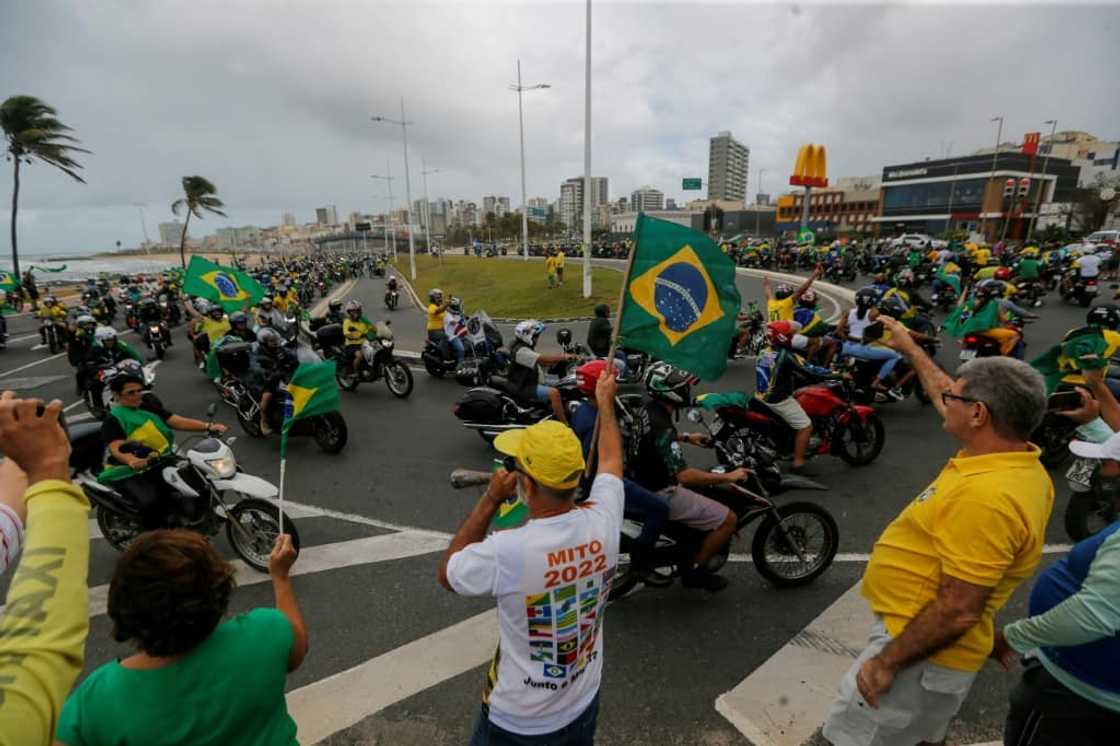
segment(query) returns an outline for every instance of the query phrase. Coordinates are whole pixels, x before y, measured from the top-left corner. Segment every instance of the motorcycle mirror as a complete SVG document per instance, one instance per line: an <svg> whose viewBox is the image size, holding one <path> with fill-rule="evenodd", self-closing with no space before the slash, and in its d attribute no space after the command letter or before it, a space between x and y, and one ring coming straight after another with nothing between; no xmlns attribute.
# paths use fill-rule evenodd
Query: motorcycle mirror
<svg viewBox="0 0 1120 746"><path fill-rule="evenodd" d="M703 421L702 413L697 409L693 408L688 410L686 416L689 421L699 424Z"/></svg>
<svg viewBox="0 0 1120 746"><path fill-rule="evenodd" d="M216 413L217 409L217 404L212 402L207 408L206 412L208 417L212 419Z"/></svg>

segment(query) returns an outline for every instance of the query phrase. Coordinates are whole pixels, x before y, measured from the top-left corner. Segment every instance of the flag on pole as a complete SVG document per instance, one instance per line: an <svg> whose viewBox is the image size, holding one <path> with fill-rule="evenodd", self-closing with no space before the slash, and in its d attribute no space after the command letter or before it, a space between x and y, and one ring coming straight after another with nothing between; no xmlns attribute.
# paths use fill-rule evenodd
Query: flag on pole
<svg viewBox="0 0 1120 746"><path fill-rule="evenodd" d="M332 360L318 363L305 363L300 365L292 376L287 386L290 409L286 409L282 432L281 458L286 457L286 436L292 425L301 419L337 410L339 406L338 384L335 377L336 365Z"/></svg>
<svg viewBox="0 0 1120 746"><path fill-rule="evenodd" d="M627 279L619 324L619 346L640 350L683 369L701 379L717 380L726 368L728 344L735 331L741 300L735 281L735 264L704 234L671 222L639 214L635 228L633 255Z"/></svg>
<svg viewBox="0 0 1120 746"><path fill-rule="evenodd" d="M193 255L183 282L183 291L190 295L197 295L219 304L228 312L243 308L247 302L255 304L264 296L265 290L258 282L245 272L217 264L197 255Z"/></svg>
<svg viewBox="0 0 1120 746"><path fill-rule="evenodd" d="M20 282L11 271L0 270L0 290L10 292L19 288L20 286Z"/></svg>

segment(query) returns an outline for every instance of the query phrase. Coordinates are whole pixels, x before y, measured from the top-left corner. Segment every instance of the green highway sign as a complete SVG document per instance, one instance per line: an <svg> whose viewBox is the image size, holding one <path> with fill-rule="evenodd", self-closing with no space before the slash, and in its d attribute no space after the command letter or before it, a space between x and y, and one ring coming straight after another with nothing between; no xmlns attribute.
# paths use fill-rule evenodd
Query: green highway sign
<svg viewBox="0 0 1120 746"><path fill-rule="evenodd" d="M702 178L684 178L682 181L682 190L700 190L702 187Z"/></svg>

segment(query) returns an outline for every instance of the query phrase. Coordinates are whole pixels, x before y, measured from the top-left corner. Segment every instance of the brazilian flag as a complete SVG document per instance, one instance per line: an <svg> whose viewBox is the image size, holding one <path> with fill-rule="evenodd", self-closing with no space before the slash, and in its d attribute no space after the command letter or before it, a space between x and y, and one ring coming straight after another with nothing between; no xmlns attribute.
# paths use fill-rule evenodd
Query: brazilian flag
<svg viewBox="0 0 1120 746"><path fill-rule="evenodd" d="M619 325L620 345L639 350L679 367L700 378L710 380L718 379L726 368L728 343L734 334L741 301L735 282L735 265L707 235L673 223L639 214L635 229L633 253Z"/></svg>
<svg viewBox="0 0 1120 746"><path fill-rule="evenodd" d="M20 284L18 280L12 272L4 270L0 270L0 290L8 292L14 291L20 287Z"/></svg>
<svg viewBox="0 0 1120 746"><path fill-rule="evenodd" d="M296 370L287 385L290 408L286 410L282 433L281 458L286 457L287 432L296 421L337 410L339 406L339 395L336 377L336 364L332 361L316 363L303 363Z"/></svg>
<svg viewBox="0 0 1120 746"><path fill-rule="evenodd" d="M951 311L943 324L943 329L953 337L959 339L969 334L978 333L1000 326L999 315L999 304L994 300L989 300L978 310L974 307L975 301L968 302L963 306L958 306Z"/></svg>
<svg viewBox="0 0 1120 746"><path fill-rule="evenodd" d="M247 273L212 262L196 254L191 260L183 284L183 291L190 295L196 295L221 305L225 311L229 312L241 309L248 303L255 304L266 294L264 288Z"/></svg>

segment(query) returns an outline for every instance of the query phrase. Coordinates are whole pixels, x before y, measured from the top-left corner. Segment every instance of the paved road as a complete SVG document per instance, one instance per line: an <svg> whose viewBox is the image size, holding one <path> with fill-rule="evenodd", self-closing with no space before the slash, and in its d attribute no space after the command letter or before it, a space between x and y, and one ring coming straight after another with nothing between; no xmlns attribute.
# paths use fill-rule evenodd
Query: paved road
<svg viewBox="0 0 1120 746"><path fill-rule="evenodd" d="M432 380L418 367L413 397L397 401L378 383L342 397L352 439L343 453L327 457L306 439L292 441L287 482L304 548L295 585L312 633L312 654L288 681L304 744L330 736L325 743L460 744L467 740L495 630L490 602L458 598L441 590L434 579L440 550L478 496L449 489L446 476L454 466L485 467L492 452L477 436L460 428L448 410L463 390L453 381ZM716 597L680 588L639 591L611 607L606 632L607 647L599 744L747 744L741 728L715 710L715 702L791 641L804 640L803 630L859 580L864 556L885 524L928 482L953 449L935 414L912 400L881 408L888 438L881 458L867 469L850 469L833 460L821 464L822 478L832 490L799 496L825 503L840 522L842 559L813 586L789 592L769 588L746 561L733 563L725 572L733 583ZM33 320L17 316L10 320L12 342L0 355L0 384L28 395L77 401L65 357L49 358L44 350L32 350ZM193 366L181 328L166 361L158 368L157 390L172 410L197 417L217 396ZM987 669L964 709L955 743L995 740L1002 722L1010 679ZM276 482L278 474L277 441L239 438L233 447L244 470ZM1036 354L1084 316L1082 311L1050 301L1042 321L1029 328L1030 351ZM127 651L111 641L103 606L93 618L87 652L87 671ZM419 315L403 306L392 315L400 348L418 350L424 333ZM115 554L102 539L93 540L90 580L98 599L111 575ZM270 603L269 585L249 571L233 601L233 612ZM372 317L381 316L382 281L362 280L354 290ZM749 388L754 384L750 363L734 363L716 389ZM800 702L832 687L829 681L807 681L787 694ZM743 298L759 296L758 279L740 277ZM1064 541L1059 520L1052 520L1046 542L1057 545ZM1020 615L1025 598L1020 592L1004 615ZM237 429L232 411L222 406L217 418ZM698 465L710 464L709 454L696 450L688 455ZM1065 507L1065 486L1059 476L1057 513ZM749 555L749 534L739 539L734 551ZM946 345L944 360L955 360L956 348ZM218 544L232 557L223 537Z"/></svg>

